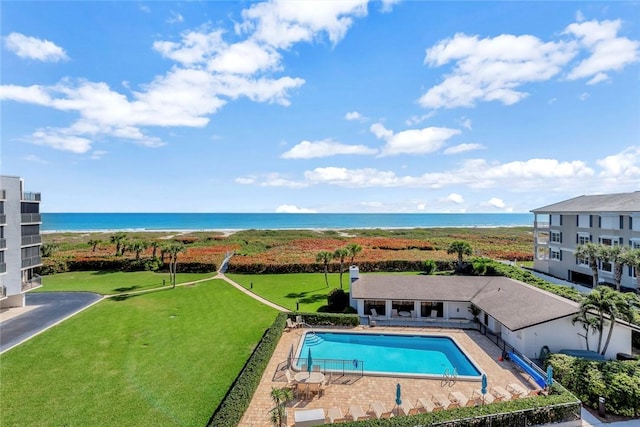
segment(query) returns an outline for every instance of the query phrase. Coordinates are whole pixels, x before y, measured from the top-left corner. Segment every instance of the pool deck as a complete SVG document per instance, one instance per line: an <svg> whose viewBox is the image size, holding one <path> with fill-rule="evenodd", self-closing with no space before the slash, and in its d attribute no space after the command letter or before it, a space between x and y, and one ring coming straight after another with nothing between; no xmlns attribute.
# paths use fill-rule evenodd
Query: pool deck
<svg viewBox="0 0 640 427"><path fill-rule="evenodd" d="M309 401L294 400L287 405L287 414L288 426L294 426L294 411L321 408L325 411L334 406L341 408L345 415L350 405L360 405L366 413L371 402L381 401L389 411L394 408L395 400L396 384L400 382L402 389L402 400L415 405L418 398L424 397L429 398L435 393L447 395L453 391L459 391L470 397L473 390L480 389L480 382L459 380L452 384L443 385L441 380L399 377L365 376L353 379L346 384L336 383L331 384L324 394ZM474 362L488 376L488 388L497 385L504 387L510 383L517 382L530 389L535 388L535 384L527 380L527 376L523 374L510 362L502 362L498 360L502 353L501 349L477 331L456 329L401 327L374 327L361 326L353 328L338 328L325 330L370 333L382 333L438 335L453 337L458 344ZM271 426L269 412L273 405L270 395L271 389L285 386L281 369L292 345L296 350L304 329L294 329L284 332L280 340L248 408L238 426L246 427ZM317 331L325 329L313 328Z"/></svg>

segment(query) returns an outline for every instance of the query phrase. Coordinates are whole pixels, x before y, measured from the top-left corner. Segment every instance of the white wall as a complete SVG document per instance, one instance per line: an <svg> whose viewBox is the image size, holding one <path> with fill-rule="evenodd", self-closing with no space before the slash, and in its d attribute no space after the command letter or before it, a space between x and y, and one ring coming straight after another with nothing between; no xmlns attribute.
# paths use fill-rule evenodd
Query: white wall
<svg viewBox="0 0 640 427"><path fill-rule="evenodd" d="M449 302L445 304L445 319L467 319L471 320L473 317L469 310L470 302Z"/></svg>

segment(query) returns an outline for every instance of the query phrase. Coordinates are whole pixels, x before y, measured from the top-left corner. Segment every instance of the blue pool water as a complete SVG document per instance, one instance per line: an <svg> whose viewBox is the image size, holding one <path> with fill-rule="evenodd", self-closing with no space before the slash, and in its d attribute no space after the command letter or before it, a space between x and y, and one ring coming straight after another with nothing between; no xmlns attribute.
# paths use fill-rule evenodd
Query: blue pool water
<svg viewBox="0 0 640 427"><path fill-rule="evenodd" d="M438 336L419 336L384 334L372 334L317 332L307 332L303 337L303 341L298 353L299 365L304 364L310 348L313 360L327 359L360 360L364 362L364 373L393 374L424 376L434 376L441 378L446 370L450 373L455 369L459 377L474 377L478 379L481 375L480 371L451 338Z"/></svg>

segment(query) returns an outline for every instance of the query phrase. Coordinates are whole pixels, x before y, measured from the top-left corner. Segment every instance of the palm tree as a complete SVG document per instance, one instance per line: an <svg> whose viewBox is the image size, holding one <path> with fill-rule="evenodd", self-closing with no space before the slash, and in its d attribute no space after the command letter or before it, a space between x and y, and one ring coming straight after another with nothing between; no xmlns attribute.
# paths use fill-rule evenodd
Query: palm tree
<svg viewBox="0 0 640 427"><path fill-rule="evenodd" d="M117 233L110 236L110 240L111 242L116 244L116 248L115 255L117 256L121 255L120 251L124 241L126 240L126 235L127 234L119 232L121 233Z"/></svg>
<svg viewBox="0 0 640 427"><path fill-rule="evenodd" d="M344 261L347 256L349 256L349 252L348 249L344 248L339 248L334 251L333 256L334 259L338 259L340 264L340 270L339 268L340 278L340 289L343 289L342 277L343 273L343 269Z"/></svg>
<svg viewBox="0 0 640 427"><path fill-rule="evenodd" d="M158 241L152 240L154 241L149 242L149 247L151 247L153 251L152 254L152 258L156 259L157 250L159 246L160 248L160 244Z"/></svg>
<svg viewBox="0 0 640 427"><path fill-rule="evenodd" d="M54 243L43 243L40 247L41 256L44 257L48 257L52 256L54 252L58 249L59 249L59 245Z"/></svg>
<svg viewBox="0 0 640 427"><path fill-rule="evenodd" d="M617 245L615 246L602 246L599 251L599 255L603 261L608 262L612 264L612 270L614 274L614 278L617 291L620 291L621 282L624 264L624 257L623 253L628 249L622 247L622 246Z"/></svg>
<svg viewBox="0 0 640 427"><path fill-rule="evenodd" d="M447 253L450 254L456 253L458 258L457 263L457 269L461 271L463 264L463 255L471 256L473 252L472 248L468 242L462 241L453 241L447 250Z"/></svg>
<svg viewBox="0 0 640 427"><path fill-rule="evenodd" d="M635 294L628 293L624 294L616 291L615 293L611 293L613 302L609 313L609 328L606 340L603 348L601 354L605 355L612 336L616 319L620 319L627 322L632 322L634 319L636 310L640 307L640 301Z"/></svg>
<svg viewBox="0 0 640 427"><path fill-rule="evenodd" d="M130 242L127 247L129 251L135 252L136 256L136 261L140 260L140 255L142 251L143 251L148 247L148 243L144 241L138 240Z"/></svg>
<svg viewBox="0 0 640 427"><path fill-rule="evenodd" d="M640 295L640 248L636 248L634 249L626 249L623 253L621 257L621 262L627 265L635 271L635 275L638 284L636 290Z"/></svg>
<svg viewBox="0 0 640 427"><path fill-rule="evenodd" d="M598 286L589 293L580 304L580 311L578 315L587 319L594 311L597 316L596 322L593 322L593 327L599 332L598 341L597 352L601 351L604 326L605 324L605 314L609 313L613 304L610 293L613 290L605 286Z"/></svg>
<svg viewBox="0 0 640 427"><path fill-rule="evenodd" d="M176 242L169 244L166 248L166 252L169 256L169 266L170 280L172 283L172 287L175 288L176 284L176 276L177 266L178 254L185 252L184 244Z"/></svg>
<svg viewBox="0 0 640 427"><path fill-rule="evenodd" d="M333 259L333 253L325 250L319 252L316 256L316 262L320 263L321 262L323 263L324 267L324 272L326 287L329 287L328 280L328 266L329 262Z"/></svg>
<svg viewBox="0 0 640 427"><path fill-rule="evenodd" d="M102 243L102 241L97 239L92 239L88 241L87 244L92 247L92 252L94 252L96 251L96 247Z"/></svg>
<svg viewBox="0 0 640 427"><path fill-rule="evenodd" d="M598 329L597 327L598 321L595 317L589 316L587 312L582 310L572 318L572 324L575 325L575 323L581 323L583 328L585 332L584 335L578 333L578 335L584 338L586 343L586 350L589 351L590 350L589 337L589 333L594 334Z"/></svg>
<svg viewBox="0 0 640 427"><path fill-rule="evenodd" d="M576 258L584 258L588 259L589 265L592 271L593 275L593 288L597 287L599 282L598 269L598 261L600 257L600 246L590 242L586 242L588 243L578 245L576 248L575 253Z"/></svg>
<svg viewBox="0 0 640 427"><path fill-rule="evenodd" d="M274 426L279 427L285 424L286 408L286 403L293 399L293 391L289 388L278 388L272 387L272 390L270 394L273 401L276 406L270 410L271 421Z"/></svg>
<svg viewBox="0 0 640 427"><path fill-rule="evenodd" d="M354 263L354 260L357 254L361 252L363 248L362 247L362 246L356 243L351 243L345 248L348 250L351 257L351 265L355 264Z"/></svg>

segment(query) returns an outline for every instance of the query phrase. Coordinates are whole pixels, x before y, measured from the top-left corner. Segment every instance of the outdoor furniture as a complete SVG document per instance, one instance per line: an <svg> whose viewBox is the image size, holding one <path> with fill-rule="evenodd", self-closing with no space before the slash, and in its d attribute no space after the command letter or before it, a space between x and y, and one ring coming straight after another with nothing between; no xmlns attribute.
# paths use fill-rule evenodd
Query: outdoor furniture
<svg viewBox="0 0 640 427"><path fill-rule="evenodd" d="M323 409L312 409L310 410L300 410L295 412L294 415L295 427L309 427L314 426L321 425L325 423L325 415Z"/></svg>
<svg viewBox="0 0 640 427"><path fill-rule="evenodd" d="M440 407L443 409L449 409L453 407L455 407L455 405L452 406L452 402L443 395L441 394L436 394L432 395L432 400L435 405Z"/></svg>
<svg viewBox="0 0 640 427"><path fill-rule="evenodd" d="M296 323L291 320L293 319L287 318L286 321L287 329L294 329L298 327Z"/></svg>
<svg viewBox="0 0 640 427"><path fill-rule="evenodd" d="M419 402L421 409L425 412L432 412L437 411L442 409L443 408L437 406L430 400L426 398L418 398L416 405L417 407Z"/></svg>
<svg viewBox="0 0 640 427"><path fill-rule="evenodd" d="M373 412L375 415L377 419L385 418L389 418L393 416L392 412L387 410L383 403L379 401L375 401L370 404L370 408L369 412Z"/></svg>
<svg viewBox="0 0 640 427"><path fill-rule="evenodd" d="M506 388L508 392L510 392L513 399L522 398L520 397L525 397L529 394L528 390L524 388L524 387L517 383L509 383Z"/></svg>
<svg viewBox="0 0 640 427"><path fill-rule="evenodd" d="M287 387L292 387L296 385L296 381L294 377L294 376L288 368L285 372L285 376L287 380Z"/></svg>
<svg viewBox="0 0 640 427"><path fill-rule="evenodd" d="M490 392L494 397L496 402L509 400L511 398L511 394L501 386L495 386L491 387Z"/></svg>
<svg viewBox="0 0 640 427"><path fill-rule="evenodd" d="M347 416L351 418L354 421L359 421L366 420L370 419L370 416L364 412L360 406L357 405L353 405L348 408Z"/></svg>
<svg viewBox="0 0 640 427"><path fill-rule="evenodd" d="M484 404L489 404L493 402L494 402L495 398L494 397L491 393L482 394L480 389L472 391L471 400L474 401L475 405L478 406Z"/></svg>
<svg viewBox="0 0 640 427"><path fill-rule="evenodd" d="M401 317L411 317L411 313L408 311L399 311L398 314Z"/></svg>
<svg viewBox="0 0 640 427"><path fill-rule="evenodd" d="M419 413L419 408L416 407L412 405L407 401L403 401L399 406L398 404L398 413L406 416L409 415L414 415Z"/></svg>
<svg viewBox="0 0 640 427"><path fill-rule="evenodd" d="M378 314L376 309L375 308L371 308L370 311L372 316L377 317L378 317Z"/></svg>
<svg viewBox="0 0 640 427"><path fill-rule="evenodd" d="M296 385L296 390L295 388L296 393L296 397L300 400L306 399L307 394L308 384L299 382Z"/></svg>
<svg viewBox="0 0 640 427"><path fill-rule="evenodd" d="M457 403L459 407L469 406L473 406L473 404L469 405L470 399L462 393L458 391L452 391L454 392L450 392L448 397L452 402L456 402Z"/></svg>
<svg viewBox="0 0 640 427"><path fill-rule="evenodd" d="M320 372L320 366L318 365L313 365L312 367L312 371L315 372Z"/></svg>
<svg viewBox="0 0 640 427"><path fill-rule="evenodd" d="M392 317L398 317L398 310L396 309L392 309L391 316Z"/></svg>
<svg viewBox="0 0 640 427"><path fill-rule="evenodd" d="M301 315L296 315L296 321L297 327L302 327L304 326L304 322Z"/></svg>
<svg viewBox="0 0 640 427"><path fill-rule="evenodd" d="M410 317L412 318L416 318L416 314L415 310L411 310L410 313Z"/></svg>
<svg viewBox="0 0 640 427"><path fill-rule="evenodd" d="M321 396L325 394L326 391L329 387L332 381L332 375L331 372L322 384L321 382L320 389L320 394Z"/></svg>
<svg viewBox="0 0 640 427"><path fill-rule="evenodd" d="M327 413L327 417L330 423L333 423L346 422L347 420L339 407L332 407L328 409Z"/></svg>
<svg viewBox="0 0 640 427"><path fill-rule="evenodd" d="M321 383L309 383L308 386L307 391L307 395L309 400L313 399L314 395L318 395L318 397L320 397Z"/></svg>

